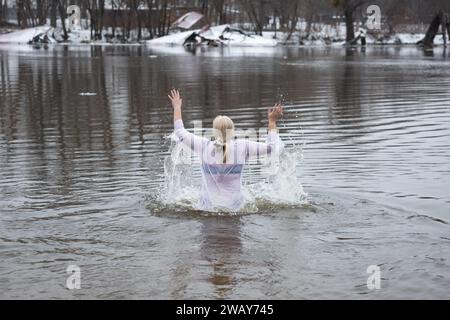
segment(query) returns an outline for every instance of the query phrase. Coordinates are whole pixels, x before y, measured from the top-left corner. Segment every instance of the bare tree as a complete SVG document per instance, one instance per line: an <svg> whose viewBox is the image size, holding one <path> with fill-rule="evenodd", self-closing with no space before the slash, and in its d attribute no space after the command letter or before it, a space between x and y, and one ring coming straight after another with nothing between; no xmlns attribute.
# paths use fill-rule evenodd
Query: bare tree
<svg viewBox="0 0 450 320"><path fill-rule="evenodd" d="M209 5L208 0L201 0L201 13L205 15L207 14L209 7Z"/></svg>
<svg viewBox="0 0 450 320"><path fill-rule="evenodd" d="M214 11L216 18L216 22L217 20L218 24L222 24L226 23L226 16L224 12L225 0L214 0Z"/></svg>
<svg viewBox="0 0 450 320"><path fill-rule="evenodd" d="M86 9L89 13L90 19L91 39L99 40L102 38L103 22L105 6L105 0L85 0Z"/></svg>
<svg viewBox="0 0 450 320"><path fill-rule="evenodd" d="M130 11L129 19L131 23L131 17L132 17L131 13L134 13L137 23L138 31L138 39L136 40L140 41L142 37L142 23L141 19L140 12L139 8L142 3L142 1L140 0L127 0Z"/></svg>
<svg viewBox="0 0 450 320"><path fill-rule="evenodd" d="M56 0L51 0L50 7L50 24L52 27L56 27L57 25L57 13L58 1Z"/></svg>
<svg viewBox="0 0 450 320"><path fill-rule="evenodd" d="M444 47L448 46L447 45L447 34L450 34L450 21L448 13L440 11L433 19L426 33L424 38L417 43L428 49L433 47L434 39L438 32L440 27L442 32L443 37Z"/></svg>
<svg viewBox="0 0 450 320"><path fill-rule="evenodd" d="M0 26L6 22L6 18L7 4L8 6L7 0L0 0Z"/></svg>
<svg viewBox="0 0 450 320"><path fill-rule="evenodd" d="M300 0L287 0L285 1L276 2L276 1L272 2L272 6L276 5L275 6L273 11L274 13L274 18L278 15L281 27L283 28L283 31L287 33L286 41L290 39L297 26L299 19Z"/></svg>
<svg viewBox="0 0 450 320"><path fill-rule="evenodd" d="M65 23L66 16L66 12L67 4L65 0L57 0L57 5L61 21L62 28L63 30L63 36L64 40L67 40L68 38L68 34Z"/></svg>
<svg viewBox="0 0 450 320"><path fill-rule="evenodd" d="M240 0L240 3L254 27L257 34L262 35L263 28L266 23L266 10L268 2L267 0Z"/></svg>
<svg viewBox="0 0 450 320"><path fill-rule="evenodd" d="M346 29L346 41L350 42L355 39L354 28L354 14L355 10L362 6L368 0L332 0L332 5L342 9L345 17Z"/></svg>
<svg viewBox="0 0 450 320"><path fill-rule="evenodd" d="M127 29L127 25L126 24L127 22L125 18L124 19L123 9L127 7L127 0L113 0L111 1L112 7L112 36L115 37L116 35L117 30L120 26L122 33Z"/></svg>
<svg viewBox="0 0 450 320"><path fill-rule="evenodd" d="M111 0L112 16L112 37L115 37L117 25L117 15L120 8L118 5L117 1L113 0Z"/></svg>
<svg viewBox="0 0 450 320"><path fill-rule="evenodd" d="M48 12L50 8L51 4L51 0L41 0L39 1L35 1L36 11L36 15L37 23L38 25L42 25L46 24L47 20Z"/></svg>
<svg viewBox="0 0 450 320"><path fill-rule="evenodd" d="M30 5L28 0L17 0L16 5L16 9L17 19L18 25L22 28L27 28L29 25L30 13L27 9L31 6Z"/></svg>
<svg viewBox="0 0 450 320"><path fill-rule="evenodd" d="M147 29L149 33L151 39L153 38L155 34L155 30L153 26L153 21L152 17L154 2L154 0L146 0L147 8L148 9L147 14Z"/></svg>
<svg viewBox="0 0 450 320"><path fill-rule="evenodd" d="M158 27L158 36L162 36L167 34L170 26L169 12L168 10L169 4L169 0L157 0L156 3L158 4L157 7L159 12L158 17L158 22L159 20Z"/></svg>

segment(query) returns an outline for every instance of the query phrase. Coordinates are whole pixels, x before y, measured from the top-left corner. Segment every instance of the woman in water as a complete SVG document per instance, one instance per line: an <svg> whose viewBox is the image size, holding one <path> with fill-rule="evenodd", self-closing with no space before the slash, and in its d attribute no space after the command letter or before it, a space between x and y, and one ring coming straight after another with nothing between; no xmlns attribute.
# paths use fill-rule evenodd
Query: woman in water
<svg viewBox="0 0 450 320"><path fill-rule="evenodd" d="M239 211L244 204L241 181L243 166L251 157L262 156L278 152L282 144L277 132L276 122L282 116L283 108L279 103L268 110L268 134L266 143L260 143L243 139L234 139L234 123L229 117L218 115L213 122L213 133L216 140L212 141L206 138L192 134L185 129L182 120L182 100L178 90L173 89L168 96L171 102L173 109L175 135L182 143L190 148L200 157L202 166L202 183L200 203L200 209L209 211L222 209L235 211Z"/></svg>

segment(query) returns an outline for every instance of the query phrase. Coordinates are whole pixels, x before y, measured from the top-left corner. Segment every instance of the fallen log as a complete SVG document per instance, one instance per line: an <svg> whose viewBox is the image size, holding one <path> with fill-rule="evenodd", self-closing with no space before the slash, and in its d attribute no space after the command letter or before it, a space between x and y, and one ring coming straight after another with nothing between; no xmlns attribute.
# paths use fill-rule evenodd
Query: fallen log
<svg viewBox="0 0 450 320"><path fill-rule="evenodd" d="M447 35L450 35L450 20L448 14L440 11L433 19L425 35L426 36L415 44L420 45L426 48L432 48L434 45L434 39L438 32L440 27L443 37L444 46L448 45L447 44Z"/></svg>

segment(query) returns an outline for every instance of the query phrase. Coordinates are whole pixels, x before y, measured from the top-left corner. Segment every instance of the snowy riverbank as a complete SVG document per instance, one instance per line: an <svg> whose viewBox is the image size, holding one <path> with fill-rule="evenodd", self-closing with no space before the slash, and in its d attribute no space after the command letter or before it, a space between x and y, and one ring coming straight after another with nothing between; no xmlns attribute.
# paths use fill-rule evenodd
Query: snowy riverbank
<svg viewBox="0 0 450 320"><path fill-rule="evenodd" d="M279 44L284 45L322 46L331 45L345 45L345 33L340 34L335 32L325 33L313 33L307 37L302 37L297 34L293 34L289 40L286 40L287 36L286 34L273 32L263 32L263 37L277 40ZM424 38L425 34L423 33L397 33L393 35L378 35L366 34L366 43L369 45L416 45L418 41ZM434 41L435 45L443 45L443 38L437 35Z"/></svg>
<svg viewBox="0 0 450 320"><path fill-rule="evenodd" d="M312 31L306 37L304 32L294 32L287 41L287 33L269 31L263 32L262 37L254 36L247 38L252 41L242 42L242 45L256 46L291 45L314 46L337 45L341 45L345 44L345 27L324 25L322 27ZM180 33L174 33L168 36L139 42L135 41L123 42L105 39L93 41L90 40L90 34L89 30L83 30L72 30L69 34L68 44L122 45L127 44L137 45L144 44L151 44L152 46L165 45L182 45L184 36L192 31ZM47 43L58 43L61 39L61 30L48 26L41 26L20 30L8 29L6 33L0 33L0 43L27 44L37 36L41 39L45 38ZM425 36L423 33L398 33L390 36L382 35L375 35L368 33L366 36L366 41L368 45L414 45ZM443 41L441 36L436 36L435 41L435 45L442 45ZM236 45L236 43L229 45Z"/></svg>

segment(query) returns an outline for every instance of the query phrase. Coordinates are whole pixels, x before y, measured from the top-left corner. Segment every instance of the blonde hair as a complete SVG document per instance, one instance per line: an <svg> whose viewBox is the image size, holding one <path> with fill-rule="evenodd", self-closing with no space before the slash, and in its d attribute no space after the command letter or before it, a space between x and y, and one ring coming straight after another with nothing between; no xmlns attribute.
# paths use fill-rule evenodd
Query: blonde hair
<svg viewBox="0 0 450 320"><path fill-rule="evenodd" d="M223 163L226 163L227 144L231 139L234 135L234 124L232 120L227 116L218 115L213 121L213 133L215 137L216 141L215 142L216 146L222 147L223 153Z"/></svg>

